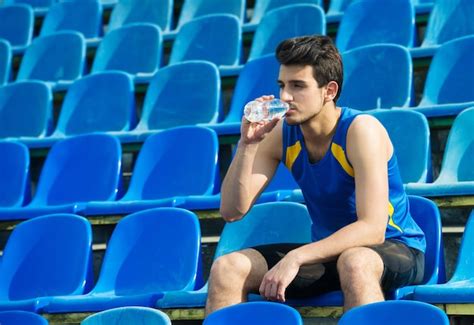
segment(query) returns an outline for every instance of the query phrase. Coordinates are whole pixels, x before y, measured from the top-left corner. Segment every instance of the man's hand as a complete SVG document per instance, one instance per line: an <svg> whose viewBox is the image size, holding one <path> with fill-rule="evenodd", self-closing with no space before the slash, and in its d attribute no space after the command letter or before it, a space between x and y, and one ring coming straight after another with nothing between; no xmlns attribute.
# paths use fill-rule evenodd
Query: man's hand
<svg viewBox="0 0 474 325"><path fill-rule="evenodd" d="M291 255L292 254L287 254L284 258L265 274L259 289L260 295L268 300L275 301L285 302L285 293L286 289L296 276L299 270L300 266L296 261Z"/></svg>
<svg viewBox="0 0 474 325"><path fill-rule="evenodd" d="M241 140L245 145L252 144L257 144L263 140L267 133L271 132L277 124L280 119L276 118L270 121L264 121L252 123L248 121L245 117L243 117L241 127ZM275 97L272 95L268 96L263 96L256 99L258 101L266 101L271 100Z"/></svg>

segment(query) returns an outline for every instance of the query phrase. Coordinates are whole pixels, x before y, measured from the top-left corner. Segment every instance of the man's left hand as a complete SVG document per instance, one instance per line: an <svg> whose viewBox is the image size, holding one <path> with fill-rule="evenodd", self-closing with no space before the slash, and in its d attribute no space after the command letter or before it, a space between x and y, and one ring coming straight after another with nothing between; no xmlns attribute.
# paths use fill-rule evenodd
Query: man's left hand
<svg viewBox="0 0 474 325"><path fill-rule="evenodd" d="M289 253L284 258L265 274L259 289L261 296L271 301L276 301L285 302L285 293L286 289L296 276L299 270L300 266L293 257Z"/></svg>

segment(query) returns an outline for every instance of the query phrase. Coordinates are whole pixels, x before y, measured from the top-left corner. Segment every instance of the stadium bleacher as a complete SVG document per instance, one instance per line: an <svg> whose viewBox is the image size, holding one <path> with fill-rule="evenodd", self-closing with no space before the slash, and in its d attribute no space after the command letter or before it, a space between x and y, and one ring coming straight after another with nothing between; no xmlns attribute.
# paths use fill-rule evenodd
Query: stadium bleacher
<svg viewBox="0 0 474 325"><path fill-rule="evenodd" d="M470 270L474 208L474 0L0 0L0 242L3 251L0 261L0 323L18 322L106 324L121 316L165 323L202 323L207 292L207 277L213 260L226 253L261 242L310 241L308 217L301 192L283 164L244 221L225 225L219 215L220 187L240 135L240 123L245 103L263 94L279 94L276 81L279 69L273 50L283 38L307 34L329 34L344 57L344 87L338 104L364 110L381 121L392 139L411 206L424 229L429 229L432 250L427 255L428 266L424 285L400 289L388 298L395 299L379 309L348 314L340 320L352 325L350 318L372 316L390 308L391 314L411 312L446 323L446 315L452 321L470 321L474 317L474 276ZM291 302L288 315L296 325L302 320L336 324L342 312L340 291L305 301ZM217 317L241 323L249 314L288 312L257 302L206 319L206 325L222 321ZM82 229L72 231L70 222ZM36 313L11 311L17 308ZM257 226L266 232L251 231Z"/></svg>

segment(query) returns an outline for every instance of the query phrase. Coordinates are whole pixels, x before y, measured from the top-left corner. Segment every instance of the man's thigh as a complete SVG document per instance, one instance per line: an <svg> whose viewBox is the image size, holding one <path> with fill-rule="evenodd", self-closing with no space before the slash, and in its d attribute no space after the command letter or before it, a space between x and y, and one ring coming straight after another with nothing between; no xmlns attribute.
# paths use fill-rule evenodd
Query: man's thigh
<svg viewBox="0 0 474 325"><path fill-rule="evenodd" d="M367 247L378 253L382 260L384 265L384 268L381 283L382 288L385 293L400 287L412 284L418 284L422 282L424 274L424 256L423 252L417 250L409 247L403 243L395 240L386 240L383 244Z"/></svg>
<svg viewBox="0 0 474 325"><path fill-rule="evenodd" d="M326 263L307 265L301 267L296 277L287 288L285 294L287 298L308 298L317 295L341 289L336 265L336 261ZM289 252L303 245L303 244L284 243L280 244L273 244L254 247L252 248L259 252L267 262L268 269L270 269L274 266Z"/></svg>

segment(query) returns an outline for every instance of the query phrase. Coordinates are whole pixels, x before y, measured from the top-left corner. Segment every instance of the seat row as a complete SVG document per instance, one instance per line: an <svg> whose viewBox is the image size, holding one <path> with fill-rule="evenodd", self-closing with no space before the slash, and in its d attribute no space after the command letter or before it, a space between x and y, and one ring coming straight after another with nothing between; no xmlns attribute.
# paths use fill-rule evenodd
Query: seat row
<svg viewBox="0 0 474 325"><path fill-rule="evenodd" d="M392 43L410 48L415 46L415 31L413 9L409 0L402 3L398 0L393 0L389 3L370 0L363 0L350 6L340 26L336 40L337 47L342 51L374 43ZM237 16L226 14L202 16L189 21L180 28L173 46L169 62L171 64L185 60L196 59L208 60L218 65L223 75L237 75L242 67L242 26ZM97 56L92 67L92 72L108 69L122 69L139 77L138 81L148 80L162 64L163 39L166 34L158 24L145 20L141 22L124 24L111 29L100 43ZM51 59L72 65L68 73L56 74L55 79L73 80L83 74L84 64L79 61L84 58L86 41L98 43L97 37L90 36L90 30L97 30L97 22L86 28L72 27L73 18L63 17L64 26L57 22L50 23L46 20L41 36L28 46L26 55L30 65L39 62L41 66ZM313 34L325 34L325 16L320 7L313 4L301 4L278 8L267 13L258 25L249 55L250 60L272 52L281 40L294 36ZM461 18L474 16L474 8L471 2L465 4L461 0L456 1L439 1L428 26L427 37L420 48L413 48L416 56L432 55L440 45L452 39L474 33L474 24L470 18ZM20 34L3 22L0 26L0 36L16 43ZM83 10L88 19L80 19L79 22L92 21L93 14L86 12L86 6L91 3L76 3L80 6L81 10L70 9L72 16L79 15ZM69 35L76 40L68 40L63 36L52 37L65 30L78 32L84 38ZM55 46L67 47L69 51L56 50L40 54L59 42L66 42ZM75 2L65 2L57 5L74 6ZM20 80L24 78L25 72L20 69ZM35 67L22 68L31 72ZM14 20L21 24L21 18ZM13 46L13 52L20 45ZM446 11L454 14L445 15ZM62 87L68 86L64 81Z"/></svg>
<svg viewBox="0 0 474 325"><path fill-rule="evenodd" d="M362 306L353 309L342 316L338 324L347 325L377 324L396 325L401 323L409 325L425 324L438 325L449 325L449 319L440 309L429 304L416 301L386 301ZM286 305L269 302L249 302L223 308L211 314L204 320L203 325L217 325L222 324L235 325L258 322L258 324L267 325L278 323L289 325L302 325L303 321L300 314L294 309ZM129 306L115 308L93 314L82 321L81 325L123 325L139 323L143 325L171 325L171 320L166 314L154 308ZM14 325L18 324L41 325L48 324L46 319L35 313L22 311L5 311L0 313L0 321L5 325Z"/></svg>
<svg viewBox="0 0 474 325"><path fill-rule="evenodd" d="M119 221L108 243L98 279L95 285L91 280L91 230L89 222L82 217L71 214L57 214L42 216L20 223L13 231L5 246L0 273L0 310L20 310L51 313L84 312L98 311L125 306L135 306L169 308L204 306L207 294L207 286L203 283L200 259L200 228L196 215L187 210L176 208L154 208L129 215ZM219 240L214 259L231 252L258 245L284 242L307 243L311 241L311 219L304 204L289 202L273 202L255 205L243 220L225 225ZM410 212L417 223L424 231L427 243L425 258L425 274L421 285L399 288L387 295L388 299L408 299L419 289L445 282L445 276L440 214L437 207L432 201L419 197L409 196ZM295 299L287 301L290 306L342 306L343 299L340 290L307 299ZM460 257L467 258L472 254L472 247L466 248L462 245ZM259 295L249 294L249 301L258 301L262 299ZM471 230L471 220L466 227L466 236ZM464 260L460 260L458 264L465 271Z"/></svg>
<svg viewBox="0 0 474 325"><path fill-rule="evenodd" d="M237 135L240 131L240 123L246 103L264 94L278 95L279 91L277 84L279 65L272 54L247 63L238 77L232 96L228 113L224 116L221 80L217 66L207 61L187 61L170 65L157 71L148 87L138 123L135 102L135 85L130 74L114 70L98 72L78 79L71 84L62 103L57 124L53 120L53 93L44 81L34 80L19 81L0 87L0 138L16 139L32 147L49 147L57 141L69 136L93 132L108 132L118 137L122 143L143 142L146 137L161 130L184 125L202 125L213 129L220 135ZM455 116L465 108L474 106L474 61L470 58L474 48L474 35L447 42L436 54L429 69L421 102L413 108L413 71L412 62L406 49L397 45L378 44L347 51L342 54L345 80L343 89L337 104L363 110L382 108L401 107L420 112L429 117L440 116ZM41 77L33 73L32 80Z"/></svg>
<svg viewBox="0 0 474 325"><path fill-rule="evenodd" d="M137 157L127 191L123 195L121 161L121 145L116 137L100 133L77 136L57 142L51 149L42 168L34 197L30 203L29 158L27 147L17 142L0 142L1 160L0 205L0 220L11 220L26 219L48 213L66 212L92 216L122 215L153 207L172 206L196 210L218 210L220 202L220 188L218 150L219 145L216 133L208 128L188 126L169 129L148 137L143 144ZM458 116L449 135L440 175L432 184L429 130L426 118L419 113L405 110L376 111L371 113L386 127L394 145L403 181L409 193L428 196L474 195L474 177L471 164L474 157L474 138L471 129L474 118L474 108L469 108ZM258 202L289 200L303 202L301 192L286 167L280 165L275 176L260 197Z"/></svg>

